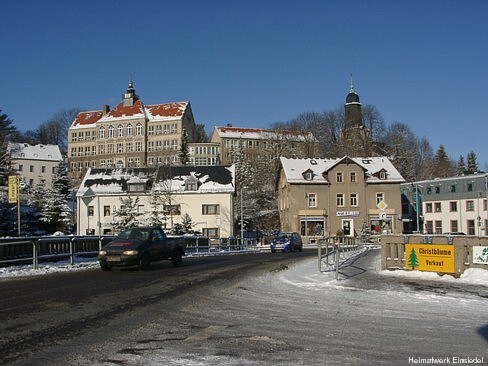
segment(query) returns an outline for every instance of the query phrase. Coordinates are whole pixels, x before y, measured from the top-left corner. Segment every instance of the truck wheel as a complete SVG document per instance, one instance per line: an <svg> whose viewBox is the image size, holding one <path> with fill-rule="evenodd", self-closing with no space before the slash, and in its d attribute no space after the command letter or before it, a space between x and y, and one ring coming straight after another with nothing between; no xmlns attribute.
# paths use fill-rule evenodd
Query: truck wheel
<svg viewBox="0 0 488 366"><path fill-rule="evenodd" d="M111 268L107 263L106 261L100 261L100 266L103 271L110 271L111 269Z"/></svg>
<svg viewBox="0 0 488 366"><path fill-rule="evenodd" d="M174 266L178 266L181 265L182 261L182 256L181 251L178 250L173 253L172 260Z"/></svg>
<svg viewBox="0 0 488 366"><path fill-rule="evenodd" d="M148 270L150 266L150 257L148 253L145 253L140 259L139 264L139 268L142 270Z"/></svg>

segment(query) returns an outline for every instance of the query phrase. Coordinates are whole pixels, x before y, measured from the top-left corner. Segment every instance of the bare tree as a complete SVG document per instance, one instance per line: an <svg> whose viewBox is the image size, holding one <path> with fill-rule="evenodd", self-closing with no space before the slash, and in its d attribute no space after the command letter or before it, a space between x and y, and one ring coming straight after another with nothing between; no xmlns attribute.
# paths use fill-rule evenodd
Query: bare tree
<svg viewBox="0 0 488 366"><path fill-rule="evenodd" d="M70 109L62 109L56 113L48 120L41 124L37 131L39 143L44 144L51 144L58 145L62 153L66 153L67 149L67 141L68 129L81 109L77 108L72 108Z"/></svg>

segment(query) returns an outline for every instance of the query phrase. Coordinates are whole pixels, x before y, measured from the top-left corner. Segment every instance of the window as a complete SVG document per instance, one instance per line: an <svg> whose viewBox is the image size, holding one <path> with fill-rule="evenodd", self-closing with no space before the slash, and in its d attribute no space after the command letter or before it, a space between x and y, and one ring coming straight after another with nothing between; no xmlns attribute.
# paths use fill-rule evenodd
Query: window
<svg viewBox="0 0 488 366"><path fill-rule="evenodd" d="M99 132L99 137L100 139L104 139L105 137L105 129L104 127L100 127Z"/></svg>
<svg viewBox="0 0 488 366"><path fill-rule="evenodd" d="M310 193L306 196L308 196L308 201L307 199L308 207L317 207L317 195L314 193Z"/></svg>
<svg viewBox="0 0 488 366"><path fill-rule="evenodd" d="M145 183L132 183L128 184L128 192L144 192L145 188ZM133 161L132 163L131 161L130 166L133 167L134 165Z"/></svg>
<svg viewBox="0 0 488 366"><path fill-rule="evenodd" d="M466 211L474 211L474 202L473 200L470 200L466 201Z"/></svg>
<svg viewBox="0 0 488 366"><path fill-rule="evenodd" d="M435 189L435 194L439 194L440 192L440 186L436 186Z"/></svg>
<svg viewBox="0 0 488 366"><path fill-rule="evenodd" d="M87 215L90 216L94 216L94 206L88 206L87 209Z"/></svg>
<svg viewBox="0 0 488 366"><path fill-rule="evenodd" d="M475 220L467 220L467 234L470 235L475 235Z"/></svg>
<svg viewBox="0 0 488 366"><path fill-rule="evenodd" d="M29 167L29 172L34 172L34 167L35 166L31 165Z"/></svg>
<svg viewBox="0 0 488 366"><path fill-rule="evenodd" d="M377 192L376 195L376 204L379 204L380 202L385 200L385 194L381 192Z"/></svg>
<svg viewBox="0 0 488 366"><path fill-rule="evenodd" d="M343 176L342 172L337 172L336 175L336 180L338 183L342 183L343 181Z"/></svg>
<svg viewBox="0 0 488 366"><path fill-rule="evenodd" d="M198 189L198 180L194 178L189 178L185 183L185 191L197 191Z"/></svg>
<svg viewBox="0 0 488 366"><path fill-rule="evenodd" d="M19 164L18 169L19 172L22 172L23 170L23 165L21 164Z"/></svg>
<svg viewBox="0 0 488 366"><path fill-rule="evenodd" d="M104 214L105 218L106 216L110 216L111 214L110 206L106 205L104 207Z"/></svg>
<svg viewBox="0 0 488 366"><path fill-rule="evenodd" d="M41 166L41 173L45 173L46 171L46 166Z"/></svg>
<svg viewBox="0 0 488 366"><path fill-rule="evenodd" d="M435 234L442 234L442 221L438 220L436 220L435 223Z"/></svg>
<svg viewBox="0 0 488 366"><path fill-rule="evenodd" d="M350 196L350 205L355 207L358 206L358 197L357 193L351 193Z"/></svg>
<svg viewBox="0 0 488 366"><path fill-rule="evenodd" d="M433 232L433 222L431 221L426 221L425 226L427 235L428 234L432 234Z"/></svg>
<svg viewBox="0 0 488 366"><path fill-rule="evenodd" d="M109 126L108 131L108 138L113 138L114 136L114 128L113 126Z"/></svg>
<svg viewBox="0 0 488 366"><path fill-rule="evenodd" d="M344 194L340 193L338 193L336 197L336 205L339 207L343 207L344 205Z"/></svg>
<svg viewBox="0 0 488 366"><path fill-rule="evenodd" d="M181 213L181 209L180 205L164 205L164 209L165 213L175 215L180 215Z"/></svg>
<svg viewBox="0 0 488 366"><path fill-rule="evenodd" d="M154 127L155 126L152 125L148 126L148 135L154 135Z"/></svg>
<svg viewBox="0 0 488 366"><path fill-rule="evenodd" d="M435 212L441 212L441 202L435 202L434 205Z"/></svg>
<svg viewBox="0 0 488 366"><path fill-rule="evenodd" d="M120 123L117 128L117 135L118 137L122 137L123 135L123 127Z"/></svg>
<svg viewBox="0 0 488 366"><path fill-rule="evenodd" d="M356 182L356 172L350 172L350 182Z"/></svg>
<svg viewBox="0 0 488 366"><path fill-rule="evenodd" d="M430 213L434 212L433 211L432 203L426 203L426 212Z"/></svg>
<svg viewBox="0 0 488 366"><path fill-rule="evenodd" d="M142 134L142 124L140 123L139 122L136 126L136 136L141 136Z"/></svg>
<svg viewBox="0 0 488 366"><path fill-rule="evenodd" d="M133 128L131 124L128 124L127 127L127 136L132 136L133 130Z"/></svg>
<svg viewBox="0 0 488 366"><path fill-rule="evenodd" d="M453 232L457 232L459 231L458 226L458 221L456 220L451 220L450 223L450 231Z"/></svg>
<svg viewBox="0 0 488 366"><path fill-rule="evenodd" d="M473 191L473 183L468 183L467 186L467 191Z"/></svg>
<svg viewBox="0 0 488 366"><path fill-rule="evenodd" d="M456 185L454 184L452 185L451 185L449 189L451 193L452 191L452 193L456 192Z"/></svg>
<svg viewBox="0 0 488 366"><path fill-rule="evenodd" d="M208 237L211 238L219 238L220 234L219 233L219 229L217 228L203 228L203 235Z"/></svg>
<svg viewBox="0 0 488 366"><path fill-rule="evenodd" d="M221 207L217 204L213 204L205 205L206 204L202 205L202 214L205 215L216 215L220 213L219 207Z"/></svg>
<svg viewBox="0 0 488 366"><path fill-rule="evenodd" d="M384 180L385 178L386 180L386 173L385 171L381 171L380 174L380 179Z"/></svg>
<svg viewBox="0 0 488 366"><path fill-rule="evenodd" d="M448 204L450 204L450 212L457 212L457 203L456 201L452 201Z"/></svg>
<svg viewBox="0 0 488 366"><path fill-rule="evenodd" d="M137 141L135 147L136 145L136 150L137 152L141 152L142 150L142 143L141 141Z"/></svg>
<svg viewBox="0 0 488 366"><path fill-rule="evenodd" d="M118 143L117 146L117 153L123 153L123 143Z"/></svg>

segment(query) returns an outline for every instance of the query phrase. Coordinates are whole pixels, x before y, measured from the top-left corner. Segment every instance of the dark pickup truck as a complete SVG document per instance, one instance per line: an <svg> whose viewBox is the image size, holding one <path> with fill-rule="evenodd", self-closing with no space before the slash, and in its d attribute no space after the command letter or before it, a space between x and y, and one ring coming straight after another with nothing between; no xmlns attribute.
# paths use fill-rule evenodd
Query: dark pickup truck
<svg viewBox="0 0 488 366"><path fill-rule="evenodd" d="M113 267L132 266L137 266L146 271L150 266L151 262L167 259L171 259L174 265L177 266L181 264L183 255L185 255L186 245L184 238L176 236L175 237L167 236L163 229L159 227L134 227L123 231L112 241L103 247L99 252L98 259L102 270L109 270Z"/></svg>

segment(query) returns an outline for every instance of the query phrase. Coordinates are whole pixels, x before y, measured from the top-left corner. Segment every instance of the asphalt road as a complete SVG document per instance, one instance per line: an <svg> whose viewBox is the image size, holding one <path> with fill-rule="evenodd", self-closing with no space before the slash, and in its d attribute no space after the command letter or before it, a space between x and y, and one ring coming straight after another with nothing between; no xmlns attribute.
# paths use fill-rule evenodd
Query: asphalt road
<svg viewBox="0 0 488 366"><path fill-rule="evenodd" d="M51 275L43 277L0 281L0 317L0 355L2 364L23 365L326 365L409 365L431 357L448 359L448 364L453 364L457 357L488 363L488 303L485 289L404 280L378 275L378 252L366 252L341 270L340 281L336 281L332 273L319 273L316 269L315 250L300 253L252 254L187 259L182 267L173 268L170 262L157 263L149 271L119 270L104 272L95 270Z"/></svg>

